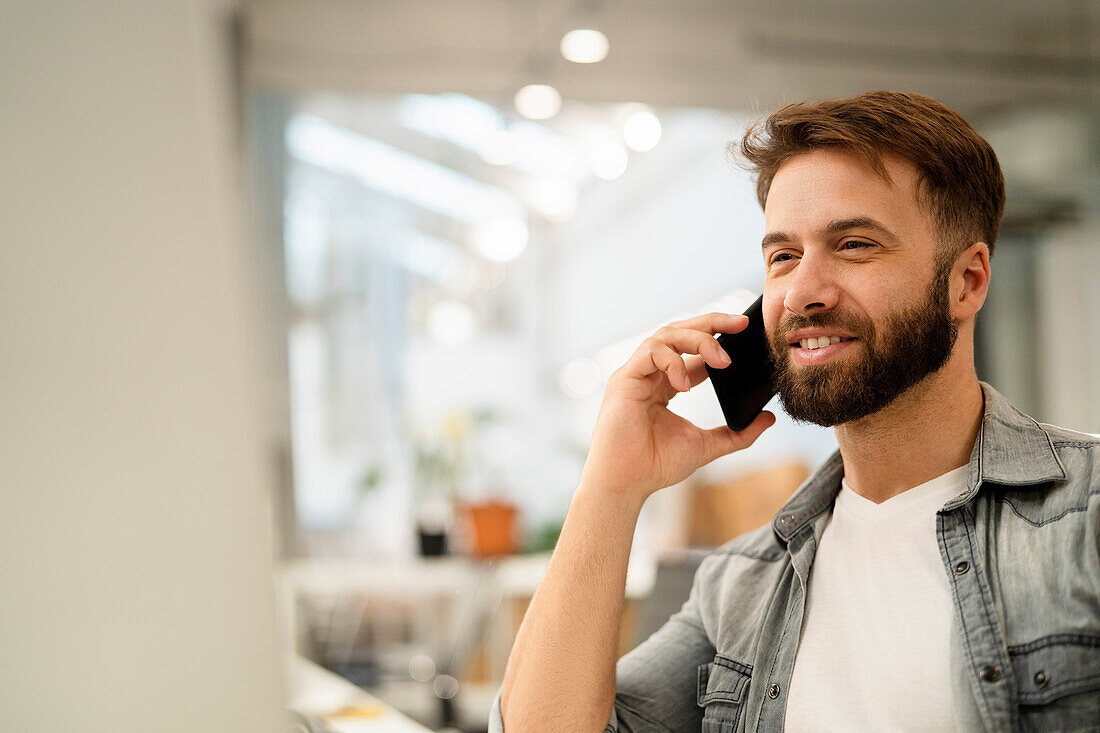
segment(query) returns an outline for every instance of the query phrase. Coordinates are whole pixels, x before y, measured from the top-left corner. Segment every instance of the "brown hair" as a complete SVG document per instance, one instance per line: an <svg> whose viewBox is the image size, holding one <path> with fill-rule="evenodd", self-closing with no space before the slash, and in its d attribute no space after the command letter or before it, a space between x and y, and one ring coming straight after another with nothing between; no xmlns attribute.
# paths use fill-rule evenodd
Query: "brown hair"
<svg viewBox="0 0 1100 733"><path fill-rule="evenodd" d="M1004 179L994 150L959 114L927 96L889 91L875 91L845 99L789 104L749 127L739 144L731 141L728 149L733 158L741 157L756 175L758 200L763 208L773 179L779 168L794 155L823 148L842 148L859 156L880 176L889 181L882 155L890 153L912 162L918 170L917 201L927 210L937 228L942 250L952 260L973 242L984 241L992 252L1005 206Z"/></svg>

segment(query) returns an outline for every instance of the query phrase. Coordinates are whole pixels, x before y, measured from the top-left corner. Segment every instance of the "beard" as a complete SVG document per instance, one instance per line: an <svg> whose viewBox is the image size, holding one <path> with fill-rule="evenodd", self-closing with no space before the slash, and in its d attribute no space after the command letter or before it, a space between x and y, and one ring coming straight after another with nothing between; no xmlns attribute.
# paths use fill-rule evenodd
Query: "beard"
<svg viewBox="0 0 1100 733"><path fill-rule="evenodd" d="M776 384L784 409L796 420L829 427L857 420L882 410L904 393L944 366L951 354L958 334L958 320L951 318L949 298L950 265L939 264L925 301L887 314L880 334L870 319L834 312L809 315L789 315L768 339L776 369ZM785 335L793 330L812 327L832 327L855 336L864 349L864 354L838 358L820 365L793 365Z"/></svg>

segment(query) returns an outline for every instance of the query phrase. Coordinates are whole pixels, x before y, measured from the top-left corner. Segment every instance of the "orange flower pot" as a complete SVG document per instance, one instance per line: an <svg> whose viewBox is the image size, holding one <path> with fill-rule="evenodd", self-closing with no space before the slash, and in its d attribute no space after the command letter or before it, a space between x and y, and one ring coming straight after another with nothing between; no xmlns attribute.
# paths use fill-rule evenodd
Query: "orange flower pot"
<svg viewBox="0 0 1100 733"><path fill-rule="evenodd" d="M513 504L496 501L469 503L463 502L459 504L460 511L465 520L471 540L471 551L473 555L483 558L517 553L517 526L518 508Z"/></svg>

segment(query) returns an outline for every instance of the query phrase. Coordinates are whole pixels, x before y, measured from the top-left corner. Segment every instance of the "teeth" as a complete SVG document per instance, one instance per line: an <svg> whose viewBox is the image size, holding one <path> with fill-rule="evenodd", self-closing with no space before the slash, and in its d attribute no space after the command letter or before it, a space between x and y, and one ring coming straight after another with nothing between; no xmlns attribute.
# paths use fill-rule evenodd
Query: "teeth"
<svg viewBox="0 0 1100 733"><path fill-rule="evenodd" d="M802 348L810 350L821 348L828 345L840 342L843 338L835 336L823 336L821 337L801 339L799 343Z"/></svg>

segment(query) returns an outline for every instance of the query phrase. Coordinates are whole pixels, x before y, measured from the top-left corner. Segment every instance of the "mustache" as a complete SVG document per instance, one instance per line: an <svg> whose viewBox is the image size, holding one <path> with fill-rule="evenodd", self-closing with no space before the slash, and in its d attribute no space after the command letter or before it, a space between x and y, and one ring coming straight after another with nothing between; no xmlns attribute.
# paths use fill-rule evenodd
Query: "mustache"
<svg viewBox="0 0 1100 733"><path fill-rule="evenodd" d="M791 331L808 328L833 328L853 333L858 336L866 335L872 331L867 322L863 319L839 313L831 312L807 315L799 314L789 314L779 322L776 331L776 335L779 339Z"/></svg>

